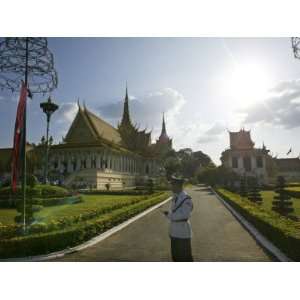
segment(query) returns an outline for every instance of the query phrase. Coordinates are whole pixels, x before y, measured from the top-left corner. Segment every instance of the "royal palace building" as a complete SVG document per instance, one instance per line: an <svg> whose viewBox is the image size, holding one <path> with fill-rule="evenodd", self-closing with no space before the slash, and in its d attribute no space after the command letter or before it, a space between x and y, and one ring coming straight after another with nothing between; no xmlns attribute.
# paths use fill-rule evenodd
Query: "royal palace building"
<svg viewBox="0 0 300 300"><path fill-rule="evenodd" d="M163 117L162 133L160 137L155 143L151 143L151 132L146 132L146 130L139 130L132 122L129 110L129 100L128 93L126 88L123 113L121 121L116 128L111 125L92 112L85 105L81 106L78 102L78 111L65 137L62 142L51 146L49 156L49 179L52 181L57 181L66 186L77 186L98 189L119 189L132 188L138 185L144 185L150 177L154 179L161 175L162 170L161 165L161 152L172 148L172 140L168 138L166 131L165 119ZM40 154L43 153L42 146L37 146L30 150ZM36 167L33 173L42 174L42 168ZM6 153L7 159L9 159L9 154Z"/></svg>
<svg viewBox="0 0 300 300"><path fill-rule="evenodd" d="M260 183L267 183L269 179L271 167L272 167L272 158L269 154L269 152L263 144L263 148L255 148L252 140L250 132L243 129L237 132L229 132L230 142L230 148L222 152L221 159L222 165L231 169L239 175L242 176L256 177Z"/></svg>

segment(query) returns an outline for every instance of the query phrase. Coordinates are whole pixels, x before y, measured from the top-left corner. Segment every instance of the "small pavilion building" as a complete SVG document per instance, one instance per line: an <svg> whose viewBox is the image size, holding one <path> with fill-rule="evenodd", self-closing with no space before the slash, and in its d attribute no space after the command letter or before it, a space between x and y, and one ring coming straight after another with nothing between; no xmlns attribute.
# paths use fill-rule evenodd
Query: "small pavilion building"
<svg viewBox="0 0 300 300"><path fill-rule="evenodd" d="M230 142L230 148L223 151L221 155L221 159L222 165L231 169L239 175L242 176L252 177L256 177L260 183L267 183L269 178L269 167L272 162L272 158L269 154L269 150L266 149L265 145L261 148L255 148L255 145L251 138L251 132L243 129L237 132L229 132Z"/></svg>

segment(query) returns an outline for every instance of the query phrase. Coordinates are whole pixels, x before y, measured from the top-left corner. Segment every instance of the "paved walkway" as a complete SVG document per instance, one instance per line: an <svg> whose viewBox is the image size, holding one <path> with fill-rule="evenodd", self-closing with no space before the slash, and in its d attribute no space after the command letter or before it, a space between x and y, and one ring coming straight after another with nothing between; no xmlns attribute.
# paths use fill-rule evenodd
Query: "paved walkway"
<svg viewBox="0 0 300 300"><path fill-rule="evenodd" d="M270 261L270 259L252 237L210 191L206 187L197 187L188 188L187 192L193 197L194 209L191 220L193 231L192 248L195 261ZM84 250L70 254L55 260L59 261L154 261L171 261L169 240L168 235L168 224L161 211L167 209L170 203L152 212L101 242Z"/></svg>

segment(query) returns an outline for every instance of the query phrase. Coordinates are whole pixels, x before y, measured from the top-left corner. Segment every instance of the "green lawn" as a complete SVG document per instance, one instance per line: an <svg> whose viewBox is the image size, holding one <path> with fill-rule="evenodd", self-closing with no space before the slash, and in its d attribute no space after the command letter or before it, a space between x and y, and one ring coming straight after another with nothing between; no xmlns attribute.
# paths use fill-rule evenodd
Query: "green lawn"
<svg viewBox="0 0 300 300"><path fill-rule="evenodd" d="M268 210L272 210L272 203L275 192L273 191L263 191L262 190L261 195L263 199L261 206L263 209ZM290 215L294 215L300 217L300 199L296 198L291 198L291 199L293 202L293 207L295 211ZM230 194L238 197L239 199L240 197L240 195L235 193L230 192L226 190L223 190ZM221 191L224 189L220 189Z"/></svg>
<svg viewBox="0 0 300 300"><path fill-rule="evenodd" d="M271 191L262 191L261 194L263 198L263 200L262 207L266 209L271 210L272 206L273 196L274 198L275 192ZM294 198L292 198L293 203L293 207L295 211L290 215L295 215L299 217L300 217L300 199Z"/></svg>
<svg viewBox="0 0 300 300"><path fill-rule="evenodd" d="M286 190L300 192L300 186L293 186L291 187L287 187Z"/></svg>
<svg viewBox="0 0 300 300"><path fill-rule="evenodd" d="M117 203L129 201L133 199L143 198L143 196L137 195L138 196L128 195L82 195L84 201L80 203L55 206L49 207L45 207L39 212L35 214L36 220L46 223L53 220L67 216L76 216L94 209L110 206L112 202ZM17 214L17 211L14 209L0 209L0 223L5 224L9 224L14 223L14 218Z"/></svg>

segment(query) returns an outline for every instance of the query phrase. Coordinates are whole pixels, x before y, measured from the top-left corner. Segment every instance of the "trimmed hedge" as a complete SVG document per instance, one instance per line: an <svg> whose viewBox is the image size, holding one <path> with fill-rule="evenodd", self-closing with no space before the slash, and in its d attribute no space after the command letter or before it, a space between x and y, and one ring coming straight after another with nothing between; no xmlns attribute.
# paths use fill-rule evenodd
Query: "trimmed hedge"
<svg viewBox="0 0 300 300"><path fill-rule="evenodd" d="M70 204L74 204L78 203L83 202L82 197L80 196L67 196L69 197L55 198L35 198L32 200L31 201L32 204L37 205L41 205L45 207L63 205Z"/></svg>
<svg viewBox="0 0 300 300"><path fill-rule="evenodd" d="M16 208L16 203L17 201L12 199L10 200L4 199L6 200L1 200L1 197L0 199L0 208L5 208L3 209L10 208Z"/></svg>
<svg viewBox="0 0 300 300"><path fill-rule="evenodd" d="M34 197L41 197L45 198L54 197L64 197L69 195L70 194L68 190L64 188L59 186L47 185L37 185L33 188L27 187L28 191ZM16 195L12 194L11 186L7 187L0 188L0 199L6 200L15 197L15 198L19 198L22 196L22 192L20 187L17 188L17 190Z"/></svg>
<svg viewBox="0 0 300 300"><path fill-rule="evenodd" d="M104 190L80 190L80 193L88 195L149 195L149 192L146 190L108 190L110 191Z"/></svg>
<svg viewBox="0 0 300 300"><path fill-rule="evenodd" d="M85 221L62 230L46 233L42 233L16 237L14 238L0 240L0 257L3 258L22 257L49 253L54 251L58 251L68 247L72 247L85 241L119 224L150 207L161 202L167 198L169 194L165 193L158 196L121 208L112 211L95 219Z"/></svg>
<svg viewBox="0 0 300 300"><path fill-rule="evenodd" d="M40 223L32 224L28 229L28 234L37 233L42 233L49 232L57 230L61 230L78 223L96 218L102 215L110 212L114 210L141 202L149 199L149 196L141 196L141 197L120 202L116 203L112 202L111 205L103 207L96 209L92 209L86 212L79 215L73 215L63 217L52 221L48 223ZM23 228L21 224L17 224L3 225L0 224L0 240L15 237L19 235ZM156 193L152 198L159 197L163 193Z"/></svg>
<svg viewBox="0 0 300 300"><path fill-rule="evenodd" d="M62 205L79 203L83 201L81 196L66 196L68 197L52 198L38 198L28 199L32 205L40 205L45 207ZM0 208L16 208L19 200L0 200Z"/></svg>
<svg viewBox="0 0 300 300"><path fill-rule="evenodd" d="M264 235L286 254L290 258L296 261L300 261L300 222L295 222L272 211L268 211L246 199L241 199L240 196L223 189L217 189L216 192L237 211L242 215L250 222Z"/></svg>

